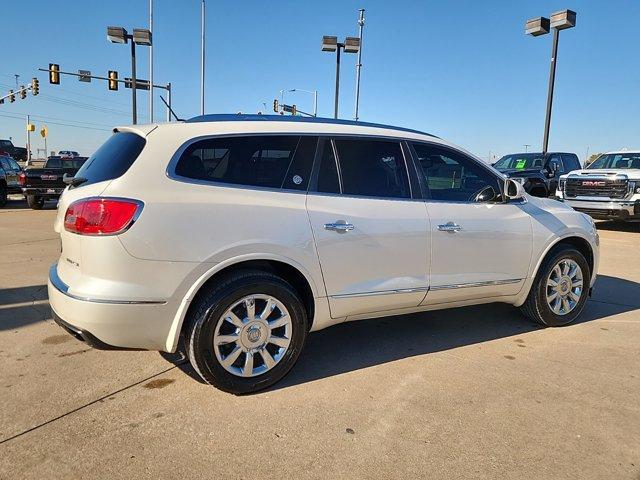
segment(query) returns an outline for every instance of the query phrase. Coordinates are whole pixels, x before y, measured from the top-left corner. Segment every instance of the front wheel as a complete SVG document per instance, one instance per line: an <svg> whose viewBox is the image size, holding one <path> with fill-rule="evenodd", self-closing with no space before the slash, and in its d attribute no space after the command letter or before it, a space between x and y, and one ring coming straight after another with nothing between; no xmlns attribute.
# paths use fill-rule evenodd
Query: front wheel
<svg viewBox="0 0 640 480"><path fill-rule="evenodd" d="M45 202L44 198L39 196L33 195L27 195L26 197L27 203L30 208L35 210L39 210L43 208Z"/></svg>
<svg viewBox="0 0 640 480"><path fill-rule="evenodd" d="M520 308L526 317L545 326L562 326L572 323L581 313L587 300L591 275L589 265L582 253L569 245L562 245L549 253L543 262L536 276L526 301Z"/></svg>
<svg viewBox="0 0 640 480"><path fill-rule="evenodd" d="M234 394L247 394L269 387L284 377L294 365L304 345L308 329L308 320L304 306L298 294L291 285L276 275L260 271L240 271L225 277L199 295L192 307L186 339L188 356L193 367L207 383Z"/></svg>

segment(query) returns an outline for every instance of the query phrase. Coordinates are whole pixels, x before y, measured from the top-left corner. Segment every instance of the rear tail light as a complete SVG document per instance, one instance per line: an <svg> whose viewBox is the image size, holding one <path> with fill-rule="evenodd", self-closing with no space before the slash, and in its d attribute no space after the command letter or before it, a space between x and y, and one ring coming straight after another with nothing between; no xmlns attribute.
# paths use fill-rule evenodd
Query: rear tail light
<svg viewBox="0 0 640 480"><path fill-rule="evenodd" d="M136 200L126 199L100 198L90 198L77 201L71 204L67 209L64 220L64 226L66 231L82 235L112 235L119 234L127 230L138 217L143 207L143 203Z"/></svg>
<svg viewBox="0 0 640 480"><path fill-rule="evenodd" d="M26 175L24 172L20 172L18 180L20 185L22 186L26 186Z"/></svg>

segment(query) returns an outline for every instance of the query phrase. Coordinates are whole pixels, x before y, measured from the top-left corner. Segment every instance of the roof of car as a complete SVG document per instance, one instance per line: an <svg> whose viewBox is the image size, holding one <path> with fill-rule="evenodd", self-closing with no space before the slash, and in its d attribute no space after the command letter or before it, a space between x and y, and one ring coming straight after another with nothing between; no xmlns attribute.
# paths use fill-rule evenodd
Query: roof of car
<svg viewBox="0 0 640 480"><path fill-rule="evenodd" d="M264 121L287 122L309 123L343 125L379 128L430 136L436 138L436 136L425 132L407 128L374 123L330 118L275 115L247 114L210 114L193 117L185 121L186 123L205 122L220 122L243 121Z"/></svg>
<svg viewBox="0 0 640 480"><path fill-rule="evenodd" d="M640 153L640 149L628 149L624 150L619 150L603 153L607 155L612 154L638 154Z"/></svg>

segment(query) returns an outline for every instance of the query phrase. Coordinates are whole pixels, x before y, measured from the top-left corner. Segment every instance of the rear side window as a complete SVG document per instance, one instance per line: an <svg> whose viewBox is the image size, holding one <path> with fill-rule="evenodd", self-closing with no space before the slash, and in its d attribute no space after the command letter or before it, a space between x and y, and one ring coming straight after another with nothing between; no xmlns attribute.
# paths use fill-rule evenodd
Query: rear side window
<svg viewBox="0 0 640 480"><path fill-rule="evenodd" d="M46 168L61 168L61 162L60 158L50 158L46 163Z"/></svg>
<svg viewBox="0 0 640 480"><path fill-rule="evenodd" d="M239 137L220 137L201 140L189 145L179 158L175 168L175 173L180 176L203 181L261 187L306 190L315 153L317 137L295 136L253 136Z"/></svg>
<svg viewBox="0 0 640 480"><path fill-rule="evenodd" d="M400 144L393 141L365 140L354 139L336 139L335 143L340 167L343 194L350 195L390 198L410 198L410 192L406 168Z"/></svg>
<svg viewBox="0 0 640 480"><path fill-rule="evenodd" d="M87 180L81 184L77 188L95 183L118 178L124 174L136 160L146 144L146 140L138 135L130 132L117 132L111 137L90 157L86 161L78 171L75 176Z"/></svg>

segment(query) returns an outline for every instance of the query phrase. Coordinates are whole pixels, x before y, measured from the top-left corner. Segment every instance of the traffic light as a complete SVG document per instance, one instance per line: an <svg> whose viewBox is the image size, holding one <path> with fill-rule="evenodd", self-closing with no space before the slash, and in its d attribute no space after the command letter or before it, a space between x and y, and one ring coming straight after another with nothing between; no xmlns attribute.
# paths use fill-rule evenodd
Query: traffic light
<svg viewBox="0 0 640 480"><path fill-rule="evenodd" d="M50 63L49 66L49 83L52 84L60 84L60 82L59 65Z"/></svg>
<svg viewBox="0 0 640 480"><path fill-rule="evenodd" d="M15 101L15 95L13 89L9 90L9 99L10 103L16 102Z"/></svg>
<svg viewBox="0 0 640 480"><path fill-rule="evenodd" d="M113 91L117 91L118 89L118 72L116 71L109 71L108 74L108 89Z"/></svg>
<svg viewBox="0 0 640 480"><path fill-rule="evenodd" d="M24 85L21 85L20 88L19 94L21 99L26 99L26 89Z"/></svg>
<svg viewBox="0 0 640 480"><path fill-rule="evenodd" d="M33 77L31 82L31 86L32 94L35 96L39 94L39 81L37 78Z"/></svg>
<svg viewBox="0 0 640 480"><path fill-rule="evenodd" d="M274 99L273 104L273 109L275 113L279 112L279 103L277 99Z"/></svg>

